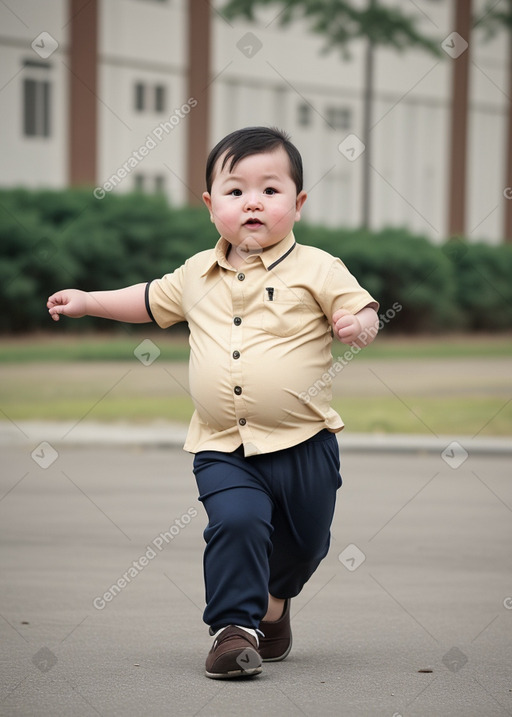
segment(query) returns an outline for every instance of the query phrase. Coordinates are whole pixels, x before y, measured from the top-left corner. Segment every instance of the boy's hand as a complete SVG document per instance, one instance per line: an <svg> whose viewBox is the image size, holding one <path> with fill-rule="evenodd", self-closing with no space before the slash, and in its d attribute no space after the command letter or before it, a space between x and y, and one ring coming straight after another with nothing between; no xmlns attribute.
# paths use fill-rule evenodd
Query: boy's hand
<svg viewBox="0 0 512 717"><path fill-rule="evenodd" d="M68 289L57 292L48 298L47 307L53 320L58 321L61 314L73 318L79 318L86 315L87 292L74 289Z"/></svg>
<svg viewBox="0 0 512 717"><path fill-rule="evenodd" d="M332 318L333 328L337 337L342 343L347 344L354 343L362 332L361 324L357 316L344 309L339 309L334 314Z"/></svg>

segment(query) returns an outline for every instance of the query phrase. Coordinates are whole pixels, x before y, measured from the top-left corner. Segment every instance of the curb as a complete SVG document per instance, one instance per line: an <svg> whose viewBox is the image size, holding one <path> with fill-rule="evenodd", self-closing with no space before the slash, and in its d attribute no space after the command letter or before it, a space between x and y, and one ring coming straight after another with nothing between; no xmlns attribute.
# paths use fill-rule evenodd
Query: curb
<svg viewBox="0 0 512 717"><path fill-rule="evenodd" d="M0 446L24 446L35 448L45 441L52 446L89 447L123 447L182 448L187 434L187 427L181 424L161 423L148 425L120 424L40 422L25 421L15 422L2 421L0 425ZM491 454L512 455L512 440L498 437L480 438L468 436L434 436L399 434L373 434L351 433L345 430L336 435L342 452L413 453L446 454L449 458L467 453L483 455Z"/></svg>

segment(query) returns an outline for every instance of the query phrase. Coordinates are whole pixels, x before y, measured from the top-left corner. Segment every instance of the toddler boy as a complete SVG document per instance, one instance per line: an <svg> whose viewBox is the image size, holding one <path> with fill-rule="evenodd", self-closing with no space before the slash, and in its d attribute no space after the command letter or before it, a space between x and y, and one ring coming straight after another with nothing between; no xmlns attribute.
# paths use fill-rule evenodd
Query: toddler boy
<svg viewBox="0 0 512 717"><path fill-rule="evenodd" d="M211 678L245 677L261 673L262 662L283 660L291 650L290 604L327 554L337 491L341 484L338 443L334 434L344 428L341 418L330 406L331 380L321 380L331 365L331 345L333 332L342 343L363 347L372 341L378 329L377 302L361 287L340 260L316 248L296 244L292 230L305 201L300 153L283 132L263 127L252 127L232 132L215 146L207 159L205 203L221 237L214 248L192 256L184 265L160 279L114 291L84 292L71 289L52 294L47 305L52 318L92 315L132 323L156 322L162 329L186 320L190 330L190 389L195 407L184 449L194 454L194 471L201 500L208 514L204 560L206 603L204 619L214 640L206 661L206 675Z"/></svg>

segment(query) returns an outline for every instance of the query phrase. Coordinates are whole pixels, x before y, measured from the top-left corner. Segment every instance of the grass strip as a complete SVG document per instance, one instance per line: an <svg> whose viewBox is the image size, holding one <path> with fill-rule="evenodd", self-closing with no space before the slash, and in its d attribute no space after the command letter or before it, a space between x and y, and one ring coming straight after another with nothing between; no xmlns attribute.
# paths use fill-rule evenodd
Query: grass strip
<svg viewBox="0 0 512 717"><path fill-rule="evenodd" d="M333 406L341 415L350 432L419 434L434 435L448 434L457 435L510 436L512 429L512 401L507 404L502 398L492 397L433 398L421 396L407 396L407 406L390 396L334 399ZM1 409L4 416L14 422L26 420L78 421L84 419L96 422L116 422L121 421L143 423L159 420L188 423L193 412L193 405L189 396L121 396L112 394L97 402L91 396L57 397L49 400L43 396L26 396L21 400L2 400Z"/></svg>
<svg viewBox="0 0 512 717"><path fill-rule="evenodd" d="M69 335L49 334L29 336L21 338L4 338L0 343L0 363L35 363L85 361L133 361L135 351L141 342L149 338L160 351L160 359L167 361L188 361L189 352L187 336L166 336L164 332L130 335ZM388 337L381 335L377 340L358 355L358 360L375 359L474 358L493 358L512 357L512 341L510 335L489 335L410 337ZM332 352L335 359L351 349L346 346L334 341Z"/></svg>

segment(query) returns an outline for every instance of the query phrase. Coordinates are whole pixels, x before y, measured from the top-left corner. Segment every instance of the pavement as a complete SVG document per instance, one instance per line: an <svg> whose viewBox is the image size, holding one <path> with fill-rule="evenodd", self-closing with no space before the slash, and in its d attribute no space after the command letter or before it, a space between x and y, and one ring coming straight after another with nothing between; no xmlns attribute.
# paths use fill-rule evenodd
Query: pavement
<svg viewBox="0 0 512 717"><path fill-rule="evenodd" d="M292 605L293 650L285 662L265 664L262 675L247 681L216 681L205 678L202 666L211 642L202 619L204 592L201 560L205 519L191 471L192 457L181 450L183 428L164 425L143 429L124 426L97 426L82 424L4 424L0 426L1 463L0 486L0 715L133 716L334 715L365 717L495 717L512 714L512 485L509 441L460 437L398 437L340 435L343 485L339 493L329 554Z"/></svg>

